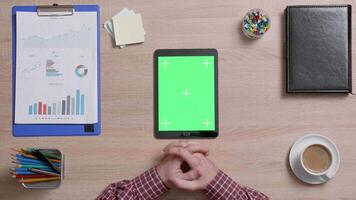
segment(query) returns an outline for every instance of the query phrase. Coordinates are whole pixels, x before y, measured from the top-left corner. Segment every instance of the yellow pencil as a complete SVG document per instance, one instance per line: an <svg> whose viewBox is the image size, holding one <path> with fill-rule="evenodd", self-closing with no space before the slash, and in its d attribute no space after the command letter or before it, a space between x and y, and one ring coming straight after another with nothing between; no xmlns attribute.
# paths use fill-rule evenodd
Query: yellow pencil
<svg viewBox="0 0 356 200"><path fill-rule="evenodd" d="M22 179L18 181L21 183L28 183L43 182L57 180L61 179L59 178L61 177L49 177L47 178L38 178Z"/></svg>

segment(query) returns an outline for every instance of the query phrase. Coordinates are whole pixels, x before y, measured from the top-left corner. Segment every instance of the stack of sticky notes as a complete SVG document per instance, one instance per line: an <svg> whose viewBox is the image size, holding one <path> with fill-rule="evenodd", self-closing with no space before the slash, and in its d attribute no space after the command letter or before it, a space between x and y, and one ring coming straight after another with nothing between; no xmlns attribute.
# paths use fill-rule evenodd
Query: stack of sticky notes
<svg viewBox="0 0 356 200"><path fill-rule="evenodd" d="M132 10L127 9L129 8L125 8L115 15L109 20L104 23L104 27L114 40L116 45L122 48L129 44L141 43L145 41L144 40L145 32L143 27L141 14L137 13L136 13Z"/></svg>

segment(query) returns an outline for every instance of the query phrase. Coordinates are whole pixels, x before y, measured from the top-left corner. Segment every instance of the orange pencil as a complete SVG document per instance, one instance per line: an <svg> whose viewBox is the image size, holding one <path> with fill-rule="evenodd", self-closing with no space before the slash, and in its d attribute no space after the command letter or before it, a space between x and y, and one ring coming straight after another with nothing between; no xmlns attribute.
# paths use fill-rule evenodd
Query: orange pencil
<svg viewBox="0 0 356 200"><path fill-rule="evenodd" d="M38 178L22 179L17 182L24 183L30 183L41 182L52 181L56 180L60 180L60 177L50 177L46 178Z"/></svg>

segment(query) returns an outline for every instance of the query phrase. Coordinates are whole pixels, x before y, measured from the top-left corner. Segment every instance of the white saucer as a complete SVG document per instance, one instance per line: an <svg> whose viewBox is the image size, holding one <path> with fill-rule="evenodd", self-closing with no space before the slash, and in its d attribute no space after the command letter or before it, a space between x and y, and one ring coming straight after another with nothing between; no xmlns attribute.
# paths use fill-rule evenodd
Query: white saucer
<svg viewBox="0 0 356 200"><path fill-rule="evenodd" d="M335 176L339 168L340 162L340 157L339 152L336 145L328 138L324 136L317 134L310 134L302 137L297 140L292 147L290 151L289 158L289 162L292 170L295 175L302 181L311 184L321 184L326 182ZM332 156L333 160L328 172L324 175L318 176L309 174L305 171L301 165L300 160L300 156L303 150L308 146L313 144L320 144L325 146L329 149Z"/></svg>

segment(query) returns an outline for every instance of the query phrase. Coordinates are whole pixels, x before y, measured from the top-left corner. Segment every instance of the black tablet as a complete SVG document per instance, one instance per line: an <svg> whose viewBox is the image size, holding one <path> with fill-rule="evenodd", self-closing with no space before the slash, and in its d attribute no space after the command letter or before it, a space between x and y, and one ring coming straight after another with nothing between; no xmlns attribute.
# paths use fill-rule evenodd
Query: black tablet
<svg viewBox="0 0 356 200"><path fill-rule="evenodd" d="M156 50L154 54L154 129L156 138L213 138L218 136L218 54L216 49L165 49L163 50Z"/></svg>

